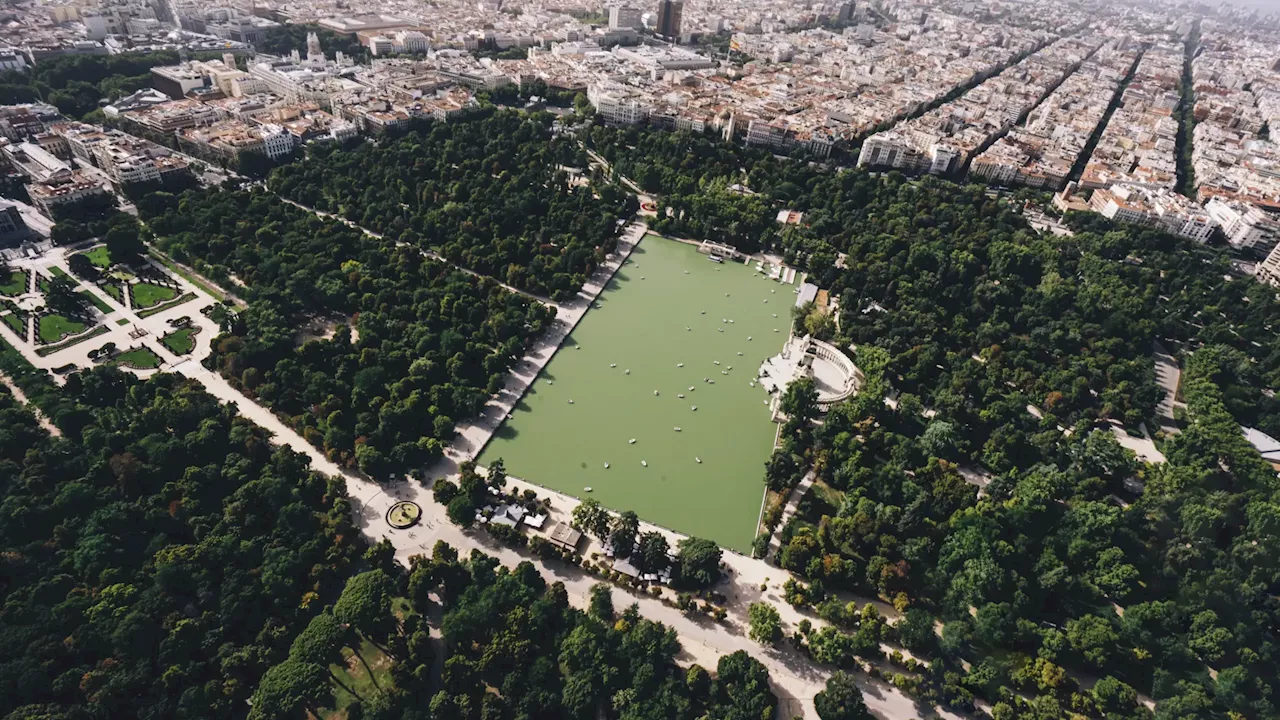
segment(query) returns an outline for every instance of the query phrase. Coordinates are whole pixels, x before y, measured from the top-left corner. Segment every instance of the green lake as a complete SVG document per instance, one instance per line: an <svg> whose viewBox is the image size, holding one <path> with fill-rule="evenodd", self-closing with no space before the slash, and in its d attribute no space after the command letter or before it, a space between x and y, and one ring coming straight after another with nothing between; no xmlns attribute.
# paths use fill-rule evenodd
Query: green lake
<svg viewBox="0 0 1280 720"><path fill-rule="evenodd" d="M750 551L763 495L764 465L771 451L776 427L771 421L765 390L751 384L762 361L780 351L786 339L795 286L772 282L742 263L714 263L688 245L650 235L643 239L540 376L478 458L482 466L501 456L509 474L578 497L593 497L612 510L634 510L642 519L687 534L705 537L738 551Z"/></svg>

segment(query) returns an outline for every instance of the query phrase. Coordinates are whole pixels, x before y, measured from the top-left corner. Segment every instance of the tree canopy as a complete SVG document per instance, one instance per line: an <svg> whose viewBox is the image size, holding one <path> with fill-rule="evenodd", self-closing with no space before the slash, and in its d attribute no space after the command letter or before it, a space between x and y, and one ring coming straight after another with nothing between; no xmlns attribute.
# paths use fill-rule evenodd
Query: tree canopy
<svg viewBox="0 0 1280 720"><path fill-rule="evenodd" d="M428 259L414 248L371 238L336 221L322 219L262 192L213 189L154 199L147 223L161 247L181 262L192 262L231 287L240 287L250 304L214 342L214 365L236 385L286 418L310 441L335 458L380 480L436 458L453 435L454 422L476 416L489 394L501 388L505 372L554 317L553 309L507 291L496 284ZM309 322L329 327L328 337L303 338L297 330Z"/></svg>
<svg viewBox="0 0 1280 720"><path fill-rule="evenodd" d="M435 250L451 261L521 289L559 301L571 299L617 243L618 222L636 208L636 201L613 184L572 184L567 168L586 172L586 156L573 139L552 134L553 116L543 113L527 115L513 111L477 110L467 119L444 122L424 121L400 137L364 142L349 150L331 146L312 146L304 160L277 169L268 181L272 190L307 206L335 214L411 246Z"/></svg>
<svg viewBox="0 0 1280 720"><path fill-rule="evenodd" d="M0 588L0 717L33 717L19 708L43 707L58 717L169 717L242 718L267 668L285 658L294 637L337 591L359 549L343 485L310 472L303 456L270 446L265 432L241 418L189 381L167 374L142 382L115 370L103 368L69 377L65 388L32 393L63 427L64 438L48 436L29 412L0 391L0 555L5 581ZM306 668L286 668L270 681L282 693Z"/></svg>

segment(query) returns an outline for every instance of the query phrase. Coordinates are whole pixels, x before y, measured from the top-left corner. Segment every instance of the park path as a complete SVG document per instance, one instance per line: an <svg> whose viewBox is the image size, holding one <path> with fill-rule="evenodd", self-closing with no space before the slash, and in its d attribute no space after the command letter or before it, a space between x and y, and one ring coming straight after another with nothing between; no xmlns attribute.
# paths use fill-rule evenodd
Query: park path
<svg viewBox="0 0 1280 720"><path fill-rule="evenodd" d="M52 436L57 437L62 437L62 431L52 423L39 407L30 402L25 393L6 375L0 372L0 385L5 386L17 401L26 406L35 416L40 426Z"/></svg>
<svg viewBox="0 0 1280 720"><path fill-rule="evenodd" d="M405 482L382 485L339 467L266 408L244 396L219 375L204 368L197 360L178 364L172 369L202 384L213 396L235 405L241 414L273 434L273 440L308 456L317 471L345 479L357 525L373 543L386 537L396 549L398 559L405 564L412 555L428 554L436 541L445 541L465 554L475 548L492 555L508 566L530 561L552 582L563 581L574 606L586 608L596 578L565 562L544 563L531 555L495 543L487 533L466 531L449 522L445 508L434 501L428 484ZM615 588L620 604L636 603L644 616L675 629L684 648L679 661L714 668L720 657L739 650L748 651L769 669L774 690L781 702L779 717L816 718L812 699L824 684L830 670L815 664L786 644L777 648L764 648L747 638L747 606L755 600L773 601L790 629L808 617L818 625L824 624L784 603L781 586L787 574L760 561L727 552L727 582L716 589L732 599L726 605L730 613L725 625L702 616L689 616L651 596ZM616 252L587 283L574 301L557 307L557 322L517 365L502 392L490 399L481 418L460 426L455 442L429 471L431 480L456 474L459 462L474 458L576 324L581 319L647 230L639 224L627 228ZM931 715L898 689L860 676L868 706L880 717L898 720ZM392 529L385 521L386 512L399 500L415 501L424 511L420 524L405 530ZM535 486L526 486L551 497L556 516L566 519L578 500ZM642 530L658 529L668 535L673 545L683 536L643 523Z"/></svg>
<svg viewBox="0 0 1280 720"><path fill-rule="evenodd" d="M794 516L798 509L799 502L813 485L816 479L815 473L811 469L795 487L791 489L782 511L780 520L777 527L771 535L767 557L775 557L780 548L781 529L785 528L790 519Z"/></svg>
<svg viewBox="0 0 1280 720"><path fill-rule="evenodd" d="M449 521L444 507L435 502L428 487L415 482L399 482L385 487L337 466L269 411L236 391L224 378L191 361L176 368L180 373L200 383L215 397L235 405L241 414L273 434L273 441L309 456L316 470L345 479L357 525L372 543L386 537L396 549L396 558L407 565L409 556L429 553L437 541L445 541L465 556L474 548L491 555L509 567L527 561L535 565L549 582L563 582L573 606L586 609L590 601L590 590L599 580L573 565L561 562L545 563L528 553L500 545L483 531L465 531ZM786 644L773 648L763 647L748 639L745 604L723 625L701 615L691 617L651 596L615 587L616 603L620 606L635 603L644 617L667 625L677 632L683 649L677 660L683 664L696 663L713 669L721 656L743 649L762 662L770 673L772 686L781 703L779 717L816 718L812 698L821 689L829 672ZM890 686L859 675L868 706L880 717L895 720L928 716L911 698ZM420 524L405 530L394 530L385 523L386 512L399 500L414 501L424 510ZM749 590L740 578L731 577L729 588L717 588L741 596ZM569 505L553 503L563 513L571 512ZM943 714L953 720L960 720L957 715ZM792 610L784 604L778 610Z"/></svg>
<svg viewBox="0 0 1280 720"><path fill-rule="evenodd" d="M201 362L212 352L209 342L199 342L193 354L176 359L156 338L169 318L186 314L211 338L219 332L215 324L197 310L199 303L187 303L143 320L128 308L106 295L115 317L123 316L153 330L144 342L163 359L162 369L177 372L201 384L212 395L235 406L242 415L267 430L275 441L307 456L317 471L345 479L357 525L371 542L389 538L403 563L412 555L428 553L436 541L443 540L465 553L478 548L509 565L532 561L550 581L563 581L575 606L586 607L596 578L573 566L558 562L545 564L532 556L495 544L485 531L467 532L449 522L444 507L435 502L426 483L400 482L383 486L340 467L284 423L268 409L244 396L220 375L205 368ZM644 616L675 629L684 649L679 661L714 668L720 657L742 649L759 659L770 672L773 688L781 702L779 717L816 718L812 701L830 673L789 646L765 649L747 638L747 608L751 602L763 600L776 605L788 631L807 618L820 627L822 622L784 603L782 585L787 573L757 560L727 551L725 558L727 581L716 589L727 596L728 620L722 624L700 615L691 617L653 597L618 589L620 602L636 602ZM556 322L518 364L501 393L490 400L482 417L458 427L457 439L431 471L429 478L445 477L457 472L457 463L475 457L570 332L582 318L647 231L643 223L626 226L618 248L584 286L574 301L556 306ZM895 720L932 715L896 688L859 676L869 706L878 716ZM424 510L421 524L407 530L394 530L384 521L387 510L399 499L413 500ZM550 497L558 513L570 513L577 499L535 487L537 493ZM643 530L660 529L676 544L681 536L643 523ZM28 357L46 367L51 359ZM105 296L98 287L85 286L96 295ZM183 278L175 278L184 287L191 285ZM146 376L156 371L143 371L136 374ZM9 330L0 323L0 335Z"/></svg>
<svg viewBox="0 0 1280 720"><path fill-rule="evenodd" d="M1177 360L1170 354L1166 348L1157 341L1153 345L1153 351L1156 379L1164 392L1163 396L1158 406L1158 415L1160 427L1167 435L1176 434L1180 432L1176 424L1174 410L1176 403L1176 396L1180 381L1181 370Z"/></svg>
<svg viewBox="0 0 1280 720"><path fill-rule="evenodd" d="M642 223L633 223L624 229L617 248L587 281L572 301L552 306L556 311L556 317L523 358L513 366L501 391L490 398L477 418L458 425L456 439L446 451L446 457L435 467L429 469L430 478L443 477L457 473L457 463L475 459L559 348L565 339L581 320L648 230Z"/></svg>
<svg viewBox="0 0 1280 720"><path fill-rule="evenodd" d="M508 291L554 307L558 304L546 297L517 288L495 278L461 266L436 252L419 247L413 246L425 257L443 263L472 276L493 281ZM265 190L284 202L322 218L337 221L370 237L378 239L385 239L384 235L364 227L339 215L316 209L287 198L264 187ZM407 247L411 244L396 240L396 245L400 247Z"/></svg>

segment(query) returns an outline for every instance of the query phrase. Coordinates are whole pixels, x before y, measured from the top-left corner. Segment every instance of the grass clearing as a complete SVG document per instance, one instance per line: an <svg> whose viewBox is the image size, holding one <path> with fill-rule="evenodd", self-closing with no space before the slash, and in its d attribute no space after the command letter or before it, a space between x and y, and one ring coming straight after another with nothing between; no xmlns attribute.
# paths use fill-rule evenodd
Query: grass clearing
<svg viewBox="0 0 1280 720"><path fill-rule="evenodd" d="M815 495L829 505L838 508L842 506L845 496L845 492L832 487L822 480L818 479L813 484L811 490Z"/></svg>
<svg viewBox="0 0 1280 720"><path fill-rule="evenodd" d="M342 651L345 663L330 665L329 669L334 678L334 705L333 712L325 717L334 718L346 718L346 708L358 699L367 699L380 692L391 688L393 684L390 674L391 660L380 649L362 636L357 648L344 647Z"/></svg>
<svg viewBox="0 0 1280 720"><path fill-rule="evenodd" d="M84 331L87 327L84 323L62 315L54 314L41 315L37 324L37 333L40 341L46 344L54 344L67 337Z"/></svg>
<svg viewBox="0 0 1280 720"><path fill-rule="evenodd" d="M111 266L112 262L108 248L105 245L80 253L86 257L96 266L104 269Z"/></svg>
<svg viewBox="0 0 1280 720"><path fill-rule="evenodd" d="M173 301L154 306L143 310L137 311L137 315L141 318L146 318L182 304L198 298L195 293L185 293Z"/></svg>
<svg viewBox="0 0 1280 720"><path fill-rule="evenodd" d="M195 337L198 332L198 328L183 328L168 334L161 338L161 342L166 347L177 355L184 355L191 352L195 346Z"/></svg>
<svg viewBox="0 0 1280 720"><path fill-rule="evenodd" d="M23 271L10 270L7 275L0 275L4 280L0 284L0 295L15 296L21 295L26 293L28 288L29 278L28 274Z"/></svg>
<svg viewBox="0 0 1280 720"><path fill-rule="evenodd" d="M146 309L173 299L179 294L176 290L169 287L144 282L140 282L130 286L133 299L133 308L138 309Z"/></svg>
<svg viewBox="0 0 1280 720"><path fill-rule="evenodd" d="M121 284L106 282L99 286L109 295L119 303L123 305L126 304Z"/></svg>
<svg viewBox="0 0 1280 720"><path fill-rule="evenodd" d="M5 323L16 333L25 339L26 335L26 326L25 319L19 316L15 313L11 313L4 316Z"/></svg>
<svg viewBox="0 0 1280 720"><path fill-rule="evenodd" d="M164 255L153 250L150 255L159 262L171 272L183 278L194 285L202 291L221 301L226 300L226 295L212 287L209 283L203 281L198 277L187 271Z"/></svg>
<svg viewBox="0 0 1280 720"><path fill-rule="evenodd" d="M52 345L36 348L36 354L42 357L50 355L91 339L107 333L110 330L104 325L99 325L92 330L77 336L70 340L57 345Z"/></svg>
<svg viewBox="0 0 1280 720"><path fill-rule="evenodd" d="M112 360L113 364L136 369L157 369L161 363L161 359L155 352L144 346L121 353Z"/></svg>
<svg viewBox="0 0 1280 720"><path fill-rule="evenodd" d="M94 293L90 291L85 290L78 293L82 296L98 310L105 314L113 312L113 309L103 300Z"/></svg>
<svg viewBox="0 0 1280 720"><path fill-rule="evenodd" d="M52 276L56 278L61 277L70 277L67 272L60 267L51 265L48 268Z"/></svg>

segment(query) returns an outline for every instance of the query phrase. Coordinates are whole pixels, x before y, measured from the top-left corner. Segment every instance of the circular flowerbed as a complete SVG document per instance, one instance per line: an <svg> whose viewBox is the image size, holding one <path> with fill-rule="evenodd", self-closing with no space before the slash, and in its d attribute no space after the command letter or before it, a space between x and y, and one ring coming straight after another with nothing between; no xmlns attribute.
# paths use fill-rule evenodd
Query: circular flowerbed
<svg viewBox="0 0 1280 720"><path fill-rule="evenodd" d="M421 507L412 501L401 501L394 504L388 511L386 517L388 524L397 529L405 529L411 527L417 523L421 516Z"/></svg>

